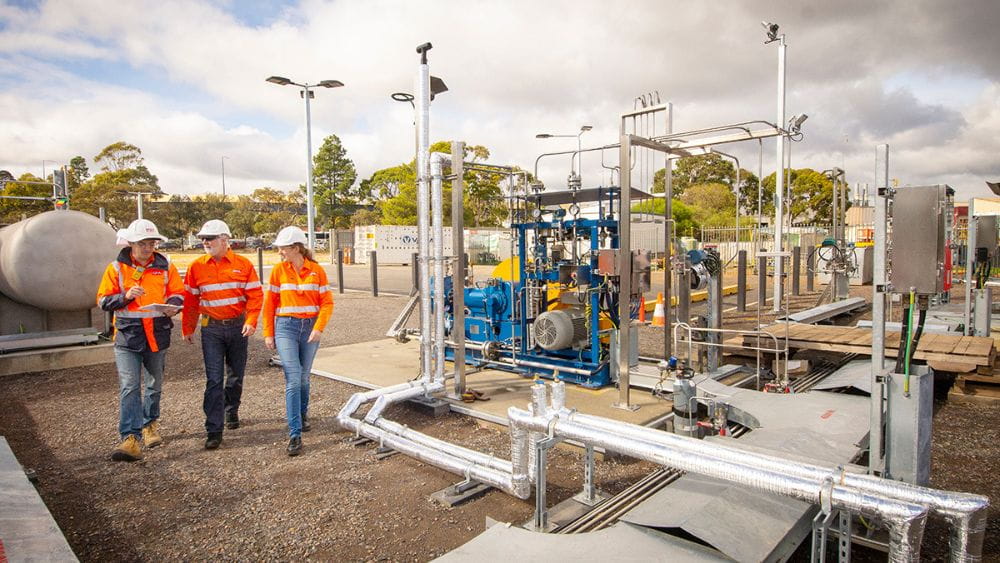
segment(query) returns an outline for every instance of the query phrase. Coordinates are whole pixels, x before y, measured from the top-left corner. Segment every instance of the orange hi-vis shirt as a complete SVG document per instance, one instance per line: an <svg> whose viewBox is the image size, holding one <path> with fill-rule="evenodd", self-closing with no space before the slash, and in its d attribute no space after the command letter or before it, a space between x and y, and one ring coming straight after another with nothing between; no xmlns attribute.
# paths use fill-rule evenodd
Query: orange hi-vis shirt
<svg viewBox="0 0 1000 563"><path fill-rule="evenodd" d="M290 316L300 318L317 317L313 330L323 331L332 314L334 304L326 273L320 265L310 260L304 260L302 268L297 271L291 262L285 261L273 267L269 280L269 288L265 295L263 311L263 336L274 337L274 322L276 316Z"/></svg>
<svg viewBox="0 0 1000 563"><path fill-rule="evenodd" d="M251 261L228 250L226 254L218 260L207 254L200 257L188 267L184 280L185 292L182 331L185 337L195 332L200 314L220 320L230 319L245 315L244 324L256 327L263 302L263 295L258 275Z"/></svg>
<svg viewBox="0 0 1000 563"><path fill-rule="evenodd" d="M97 296L98 306L107 311L112 311L115 316L115 344L138 353L147 348L154 353L169 347L172 320L159 312L140 310L143 305L165 303L179 305L183 302L184 286L174 265L162 254L155 252L148 263L142 265L134 264L130 248L126 247L119 254L118 258L107 267L99 285ZM132 286L140 286L145 290L145 294L129 301L125 295Z"/></svg>

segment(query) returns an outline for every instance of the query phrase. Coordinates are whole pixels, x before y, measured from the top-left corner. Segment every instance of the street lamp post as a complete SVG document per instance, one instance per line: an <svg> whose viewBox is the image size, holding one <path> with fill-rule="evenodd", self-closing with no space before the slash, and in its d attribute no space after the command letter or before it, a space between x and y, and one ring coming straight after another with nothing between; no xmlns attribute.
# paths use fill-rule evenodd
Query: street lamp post
<svg viewBox="0 0 1000 563"><path fill-rule="evenodd" d="M310 101L314 94L311 88L317 87L332 88L345 86L342 82L337 80L323 80L315 84L301 83L294 82L287 78L278 76L271 76L265 80L281 86L290 85L301 87L300 94L305 102L306 131L307 143L307 229L308 245L310 250L314 249L315 244L314 225L314 214L315 216L313 193L313 165L311 151L311 124Z"/></svg>
<svg viewBox="0 0 1000 563"><path fill-rule="evenodd" d="M777 139L776 158L777 166L775 188L775 221L774 232L775 272L773 284L773 312L781 311L782 299L782 293L783 257L778 253L783 252L784 176L784 159L785 135L779 135ZM786 89L785 85L786 63L786 43L784 34L778 34L779 24L761 22L767 34L766 44L778 41L778 71L777 114L776 123L779 128L785 124L785 105Z"/></svg>
<svg viewBox="0 0 1000 563"><path fill-rule="evenodd" d="M579 189L582 185L581 175L582 169L582 149L581 138L583 133L592 130L592 126L588 125L583 125L577 134L556 134L542 133L536 134L536 138L540 139L555 138L576 138L578 142L578 151L574 154L574 158L571 162L571 172L568 184L571 189ZM575 171L573 167L574 162L576 166Z"/></svg>
<svg viewBox="0 0 1000 563"><path fill-rule="evenodd" d="M220 160L221 161L222 183L222 192L223 198L224 200L226 195L225 174L225 166L224 161L230 157L222 156Z"/></svg>

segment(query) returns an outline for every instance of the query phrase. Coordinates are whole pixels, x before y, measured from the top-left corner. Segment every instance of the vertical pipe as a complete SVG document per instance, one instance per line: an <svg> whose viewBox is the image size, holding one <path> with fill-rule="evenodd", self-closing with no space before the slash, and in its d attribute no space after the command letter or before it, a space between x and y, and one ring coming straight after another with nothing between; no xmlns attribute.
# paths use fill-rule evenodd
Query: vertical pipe
<svg viewBox="0 0 1000 563"><path fill-rule="evenodd" d="M343 271L344 259L344 251L342 248L338 248L336 252L337 256L336 273L337 277L338 291L340 294L344 293L344 275Z"/></svg>
<svg viewBox="0 0 1000 563"><path fill-rule="evenodd" d="M815 246L809 248L807 253L806 280L806 288L807 292L813 292L814 290L815 265L816 253Z"/></svg>
<svg viewBox="0 0 1000 563"><path fill-rule="evenodd" d="M723 303L722 286L723 273L721 270L718 274L710 277L708 289L708 324L709 328L718 329L722 329L722 307ZM713 372L718 369L721 348L715 345L711 345L707 347L708 367L708 371ZM706 336L705 340L712 344L719 344L721 341L721 332L710 331Z"/></svg>
<svg viewBox="0 0 1000 563"><path fill-rule="evenodd" d="M103 207L99 207L99 218L101 222L106 222L106 209Z"/></svg>
<svg viewBox="0 0 1000 563"><path fill-rule="evenodd" d="M757 298L758 309L762 309L765 305L766 301L767 271L767 257L758 254L757 259L757 273L758 277Z"/></svg>
<svg viewBox="0 0 1000 563"><path fill-rule="evenodd" d="M619 234L619 272L620 276L619 297L619 337L618 368L619 400L615 407L631 410L629 377L630 361L631 317L630 313L632 258L630 237L631 175L630 165L631 147L631 136L622 131L620 147L620 185Z"/></svg>
<svg viewBox="0 0 1000 563"><path fill-rule="evenodd" d="M746 250L739 250L737 254L737 310L744 313L746 310L747 259Z"/></svg>
<svg viewBox="0 0 1000 563"><path fill-rule="evenodd" d="M672 156L667 152L665 160L665 171L664 180L665 186L664 195L665 199L664 214L665 245L664 250L664 292L665 298L664 305L665 311L664 360L673 355L673 318L675 313L672 304L672 261L674 230L674 224L672 214ZM673 110L672 103L667 103L666 108L666 134L672 134L673 126Z"/></svg>
<svg viewBox="0 0 1000 563"><path fill-rule="evenodd" d="M774 244L773 249L775 253L783 252L784 176L784 161L785 137L783 133L777 137L775 188L776 201L775 212ZM785 87L786 47L784 35L781 35L778 50L778 79L777 126L782 129L785 125ZM782 303L782 279L783 261L780 255L776 255L775 272L773 283L773 312L780 312Z"/></svg>
<svg viewBox="0 0 1000 563"><path fill-rule="evenodd" d="M453 391L455 397L460 397L465 391L465 336L464 289L468 259L465 252L464 237L464 152L465 144L461 142L452 142L452 173L454 177L452 184L452 220L453 250L455 257L452 280L453 296L453 327L450 339L455 342L454 363L455 374Z"/></svg>
<svg viewBox="0 0 1000 563"><path fill-rule="evenodd" d="M377 255L377 251L371 250L369 254L370 274L372 293L373 298L378 296L378 274Z"/></svg>
<svg viewBox="0 0 1000 563"><path fill-rule="evenodd" d="M792 293L795 297L800 295L800 280L801 258L801 246L795 246L792 250Z"/></svg>
<svg viewBox="0 0 1000 563"><path fill-rule="evenodd" d="M435 381L444 382L445 345L444 322L444 277L445 259L444 255L443 198L443 166L446 159L443 155L436 153L431 156L431 200L433 229L433 256L434 264L433 273L434 277L433 282L434 326L435 331L434 346L435 357L434 362Z"/></svg>
<svg viewBox="0 0 1000 563"><path fill-rule="evenodd" d="M307 239L309 249L314 251L315 245L314 222L314 202L313 179L313 165L311 151L311 133L310 90L308 86L304 86L302 92L305 102L306 131L307 141L307 192L306 196L307 210Z"/></svg>
<svg viewBox="0 0 1000 563"><path fill-rule="evenodd" d="M260 279L267 279L264 274L263 247L257 247L257 254L258 272Z"/></svg>
<svg viewBox="0 0 1000 563"><path fill-rule="evenodd" d="M978 227L974 209L974 198L970 198L968 205L966 247L966 254L965 261L966 267L965 274L964 333L966 335L973 335L972 327L973 323L972 310L972 289L973 271L977 265L975 260L976 248L977 243L976 238Z"/></svg>
<svg viewBox="0 0 1000 563"><path fill-rule="evenodd" d="M420 285L419 268L419 254L415 252L411 254L411 274L412 292L415 293L419 292Z"/></svg>
<svg viewBox="0 0 1000 563"><path fill-rule="evenodd" d="M887 292L887 221L889 188L888 179L888 144L883 144L876 147L874 210L874 236L872 320L872 341L871 390L869 452L869 474L881 473L883 469L884 418L885 408L883 373L885 369L884 357L885 353L885 313Z"/></svg>
<svg viewBox="0 0 1000 563"><path fill-rule="evenodd" d="M416 173L418 182L417 199L417 213L420 290L421 374L425 378L432 377L431 354L432 339L431 326L430 292L428 260L429 254L429 174L429 111L430 101L429 68L426 62L426 51L423 51L416 79L415 90L415 100L417 139Z"/></svg>

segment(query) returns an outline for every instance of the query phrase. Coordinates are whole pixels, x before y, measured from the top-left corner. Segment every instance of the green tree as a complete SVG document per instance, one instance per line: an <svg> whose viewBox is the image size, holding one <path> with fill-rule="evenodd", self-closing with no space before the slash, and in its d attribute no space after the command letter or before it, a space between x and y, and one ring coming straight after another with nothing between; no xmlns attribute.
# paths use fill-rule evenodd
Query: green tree
<svg viewBox="0 0 1000 563"><path fill-rule="evenodd" d="M360 209L351 216L351 227L361 226L378 225L382 223L382 215L378 209Z"/></svg>
<svg viewBox="0 0 1000 563"><path fill-rule="evenodd" d="M810 168L794 169L789 171L791 191L791 201L787 203L792 224L801 223L829 223L832 219L832 181L826 176ZM768 213L773 215L774 211L773 197L775 186L775 174L773 173L765 178L763 184L765 193L771 196L768 200L770 204Z"/></svg>
<svg viewBox="0 0 1000 563"><path fill-rule="evenodd" d="M729 226L735 223L736 203L736 196L728 185L720 183L708 183L706 184L696 184L688 187L680 199L691 208L696 221L703 227Z"/></svg>
<svg viewBox="0 0 1000 563"><path fill-rule="evenodd" d="M366 184L374 191L389 188L399 190L394 196L381 201L377 205L382 214L383 224L398 225L416 225L417 216L415 170L415 160L407 164L377 171ZM466 169L463 178L465 186L463 197L463 218L466 224L472 226L487 226L500 224L505 217L506 206L500 186L502 176L478 170ZM465 145L464 161L486 160L490 153L486 147L479 145ZM443 210L445 224L451 224L451 182L446 181L443 187ZM451 141L439 141L430 146L430 152L451 153Z"/></svg>
<svg viewBox="0 0 1000 563"><path fill-rule="evenodd" d="M71 206L75 209L97 215L100 207L104 207L110 223L117 228L124 227L137 217L135 196L127 192L142 192L157 196L162 195L157 177L149 171L145 165L139 147L120 141L107 146L94 158L95 164L99 165L102 171L89 180L78 186L71 198Z"/></svg>
<svg viewBox="0 0 1000 563"><path fill-rule="evenodd" d="M94 158L95 164L100 165L102 171L118 171L137 168L143 164L143 159L141 151L139 147L123 141L118 141L107 146L98 153Z"/></svg>
<svg viewBox="0 0 1000 563"><path fill-rule="evenodd" d="M671 214L674 221L676 236L689 236L701 227L695 218L695 213L690 207L680 200L676 198L672 200ZM632 213L644 213L662 217L664 213L664 199L648 199L632 207Z"/></svg>
<svg viewBox="0 0 1000 563"><path fill-rule="evenodd" d="M75 156L70 161L67 178L67 186L70 194L91 176L85 158L81 156Z"/></svg>
<svg viewBox="0 0 1000 563"><path fill-rule="evenodd" d="M345 212L345 206L356 205L361 195L355 185L357 174L353 162L347 157L347 153L338 137L331 133L324 141L314 157L313 177L314 191L314 203L319 217L332 227L345 226L349 223L349 213Z"/></svg>
<svg viewBox="0 0 1000 563"><path fill-rule="evenodd" d="M171 196L165 201L160 201L148 206L152 211L146 214L158 227L162 234L171 238L181 238L198 231L206 219L201 209L189 196L176 194Z"/></svg>
<svg viewBox="0 0 1000 563"><path fill-rule="evenodd" d="M731 186L735 185L735 167L729 160L715 153L711 153L703 155L686 157L677 160L673 168L672 183L672 191L674 196L681 196L689 186L699 184L719 183ZM654 173L653 184L651 188L653 193L660 193L664 192L665 174L665 169L661 169Z"/></svg>
<svg viewBox="0 0 1000 563"><path fill-rule="evenodd" d="M53 209L52 202L44 200L31 200L0 198L0 220L5 223L13 223L19 221L23 217L29 217ZM9 181L4 184L4 188L0 191L0 195L18 197L51 197L52 189L50 185L40 184L41 179L28 172L20 176L17 181Z"/></svg>
<svg viewBox="0 0 1000 563"><path fill-rule="evenodd" d="M231 231L235 237L245 237L256 234L254 228L259 215L256 202L249 196L242 195L237 198L236 202L231 204L231 208L226 214L224 220L229 226Z"/></svg>

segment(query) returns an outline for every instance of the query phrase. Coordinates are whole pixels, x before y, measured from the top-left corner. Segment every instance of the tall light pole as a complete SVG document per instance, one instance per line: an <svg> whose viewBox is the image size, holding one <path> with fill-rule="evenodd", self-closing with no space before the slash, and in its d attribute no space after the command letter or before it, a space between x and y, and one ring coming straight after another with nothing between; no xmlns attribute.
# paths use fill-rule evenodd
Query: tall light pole
<svg viewBox="0 0 1000 563"><path fill-rule="evenodd" d="M783 257L779 254L783 252L784 176L784 151L785 135L777 136L776 151L775 218L774 235L775 271L773 286L773 312L781 311L782 299L782 293ZM778 73L777 112L776 125L781 128L785 123L785 103L786 43L784 34L778 35L779 24L767 22L761 22L767 34L766 44L778 42Z"/></svg>
<svg viewBox="0 0 1000 563"><path fill-rule="evenodd" d="M301 83L294 82L287 78L278 76L271 76L265 80L281 86L290 85L301 87L300 94L305 102L306 131L307 143L307 228L308 246L311 251L314 247L315 240L314 231L313 169L313 164L311 150L311 123L310 100L314 95L311 88L317 87L332 88L345 86L342 82L337 80L323 80L315 84Z"/></svg>
<svg viewBox="0 0 1000 563"><path fill-rule="evenodd" d="M43 182L46 178L46 174L45 163L48 162L58 164L58 161L53 160L49 159L43 159L42 162L42 178Z"/></svg>
<svg viewBox="0 0 1000 563"><path fill-rule="evenodd" d="M220 160L221 161L222 183L222 191L223 199L225 200L226 193L225 176L225 165L224 161L230 157L222 156Z"/></svg>
<svg viewBox="0 0 1000 563"><path fill-rule="evenodd" d="M574 160L571 163L571 172L568 183L570 189L579 189L582 185L581 175L582 167L582 149L581 138L583 133L592 130L592 126L588 125L584 125L580 129L579 133L575 134L556 134L542 133L536 134L536 138L540 139L555 138L576 138L578 142L578 149L574 156ZM573 169L573 162L576 162L576 170Z"/></svg>

